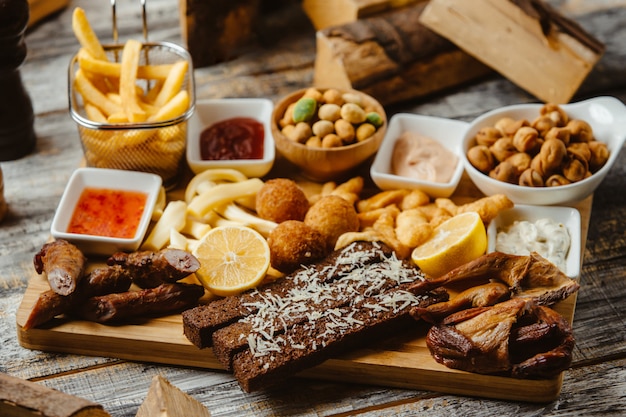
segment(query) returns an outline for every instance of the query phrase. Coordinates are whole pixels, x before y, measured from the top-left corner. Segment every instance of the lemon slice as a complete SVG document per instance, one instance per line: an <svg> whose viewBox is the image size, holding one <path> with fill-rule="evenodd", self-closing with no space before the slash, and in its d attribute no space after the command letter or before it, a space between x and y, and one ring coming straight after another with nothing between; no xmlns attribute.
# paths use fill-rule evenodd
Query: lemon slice
<svg viewBox="0 0 626 417"><path fill-rule="evenodd" d="M236 294L256 286L263 280L270 264L270 250L267 241L260 233L246 226L228 225L213 228L199 241L193 252L200 262L200 268L195 272L196 276L206 289L219 296L227 296Z"/></svg>
<svg viewBox="0 0 626 417"><path fill-rule="evenodd" d="M452 217L434 229L432 236L423 244L415 248L412 253L412 259L421 270L430 277L436 278L459 266L477 258L483 254L487 247L487 235L485 227L479 215L475 212L467 212Z"/></svg>

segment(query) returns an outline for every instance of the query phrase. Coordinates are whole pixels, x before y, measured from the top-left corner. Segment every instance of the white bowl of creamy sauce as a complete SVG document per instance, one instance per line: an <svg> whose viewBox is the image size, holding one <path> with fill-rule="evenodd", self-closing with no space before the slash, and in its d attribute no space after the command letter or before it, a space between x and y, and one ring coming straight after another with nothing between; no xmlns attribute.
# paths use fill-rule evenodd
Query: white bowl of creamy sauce
<svg viewBox="0 0 626 417"><path fill-rule="evenodd" d="M468 125L464 122L451 119L404 113L392 115L385 137L370 168L370 174L375 184L382 190L397 189L419 189L434 197L448 197L453 194L460 181L464 168L459 156L461 139Z"/></svg>
<svg viewBox="0 0 626 417"><path fill-rule="evenodd" d="M488 225L488 252L496 251L518 255L528 255L532 252L536 252L557 266L567 275L574 279L579 277L581 264L581 224L580 213L574 208L569 207L517 205L513 208L502 212Z"/></svg>

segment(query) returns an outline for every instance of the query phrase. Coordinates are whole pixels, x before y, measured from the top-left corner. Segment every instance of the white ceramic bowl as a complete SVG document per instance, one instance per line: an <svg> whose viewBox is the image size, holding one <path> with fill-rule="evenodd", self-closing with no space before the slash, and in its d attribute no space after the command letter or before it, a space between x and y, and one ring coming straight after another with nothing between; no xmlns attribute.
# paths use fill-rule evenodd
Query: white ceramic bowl
<svg viewBox="0 0 626 417"><path fill-rule="evenodd" d="M496 237L498 232L502 230L506 230L516 221L526 221L534 223L540 219L549 218L564 225L568 230L570 237L570 246L565 261L565 268L564 273L574 279L579 278L582 257L581 248L581 217L579 211L574 208L557 206L547 206L515 205L515 207L502 211L489 225L487 230L488 236L488 252L494 252L496 249Z"/></svg>
<svg viewBox="0 0 626 417"><path fill-rule="evenodd" d="M194 114L188 122L188 134L186 152L186 159L192 171L197 174L208 169L222 168L237 169L249 178L262 177L270 171L273 165L275 157L275 144L270 125L270 121L274 104L268 99L250 98L232 98L230 99L206 99L197 101ZM264 127L264 149L262 159L216 160L203 160L201 156L199 139L202 131L217 122L235 117L250 117L262 123Z"/></svg>
<svg viewBox="0 0 626 417"><path fill-rule="evenodd" d="M435 140L458 156L461 151L461 140L468 124L458 120L403 113L392 116L386 134L370 169L370 174L375 184L383 190L394 189L419 189L434 197L448 197L453 194L461 179L463 172L463 164L459 156L453 175L449 182L442 183L420 180L394 174L391 167L391 160L397 139L405 132L415 132Z"/></svg>
<svg viewBox="0 0 626 417"><path fill-rule="evenodd" d="M614 164L626 138L626 106L618 99L611 97L598 97L575 103L561 105L571 118L582 119L590 124L597 140L606 143L610 152L610 157L602 168L589 177L581 181L566 185L554 187L531 187L521 186L500 181L492 178L476 169L467 159L467 151L474 143L474 136L482 127L494 125L496 121L503 117L511 117L517 120L525 118L530 121L534 120L539 114L539 110L543 104L525 104L508 106L490 111L471 122L463 138L461 156L467 173L476 186L486 195L505 194L515 203L537 205L552 205L569 203L581 200L593 193Z"/></svg>
<svg viewBox="0 0 626 417"><path fill-rule="evenodd" d="M109 255L117 251L134 251L139 248L149 225L154 208L162 186L162 178L155 174L133 171L97 168L78 168L71 176L62 196L51 225L51 234L56 239L64 239L74 244L86 254ZM95 188L128 191L139 191L147 194L146 203L135 234L132 238L117 238L83 234L68 233L67 230L76 206L81 194L85 188Z"/></svg>

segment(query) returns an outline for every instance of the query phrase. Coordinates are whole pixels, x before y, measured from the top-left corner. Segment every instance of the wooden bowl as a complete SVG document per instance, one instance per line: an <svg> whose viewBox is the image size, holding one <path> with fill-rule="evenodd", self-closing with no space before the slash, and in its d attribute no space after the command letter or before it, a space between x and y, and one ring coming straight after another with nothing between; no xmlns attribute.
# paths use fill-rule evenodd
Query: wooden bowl
<svg viewBox="0 0 626 417"><path fill-rule="evenodd" d="M351 173L360 165L376 153L385 135L387 124L387 119L385 111L381 104L371 96L358 91L338 89L343 93L349 92L362 95L364 108L378 112L383 119L383 123L371 137L360 142L339 147L330 148L312 147L289 139L282 133L279 123L289 105L295 102L303 96L307 89L303 89L294 92L280 100L275 106L272 115L271 128L277 150L283 157L301 169L302 174L309 179L321 182L346 178ZM323 93L326 89L318 88Z"/></svg>

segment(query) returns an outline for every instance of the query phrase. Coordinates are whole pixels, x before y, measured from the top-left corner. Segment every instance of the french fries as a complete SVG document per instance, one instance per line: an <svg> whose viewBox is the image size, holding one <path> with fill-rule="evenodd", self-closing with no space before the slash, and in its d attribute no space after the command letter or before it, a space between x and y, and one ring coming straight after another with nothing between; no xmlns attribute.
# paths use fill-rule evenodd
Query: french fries
<svg viewBox="0 0 626 417"><path fill-rule="evenodd" d="M98 130L81 128L81 136L87 161L92 166L138 170L158 173L166 179L174 177L177 173L184 151L187 127L176 124L152 129L145 124L161 123L176 119L187 112L192 98L185 87L186 78L189 71L189 62L178 55L173 56L171 61L155 63L143 63L143 53L147 51L142 43L136 40L127 40L120 51L118 63L109 57L90 24L83 9L76 7L72 17L72 27L80 46L76 59L76 67L72 86L82 99L85 114L88 119L97 123L119 126L115 129ZM137 123L142 124L141 128L133 127ZM160 50L159 57L165 56Z"/></svg>

